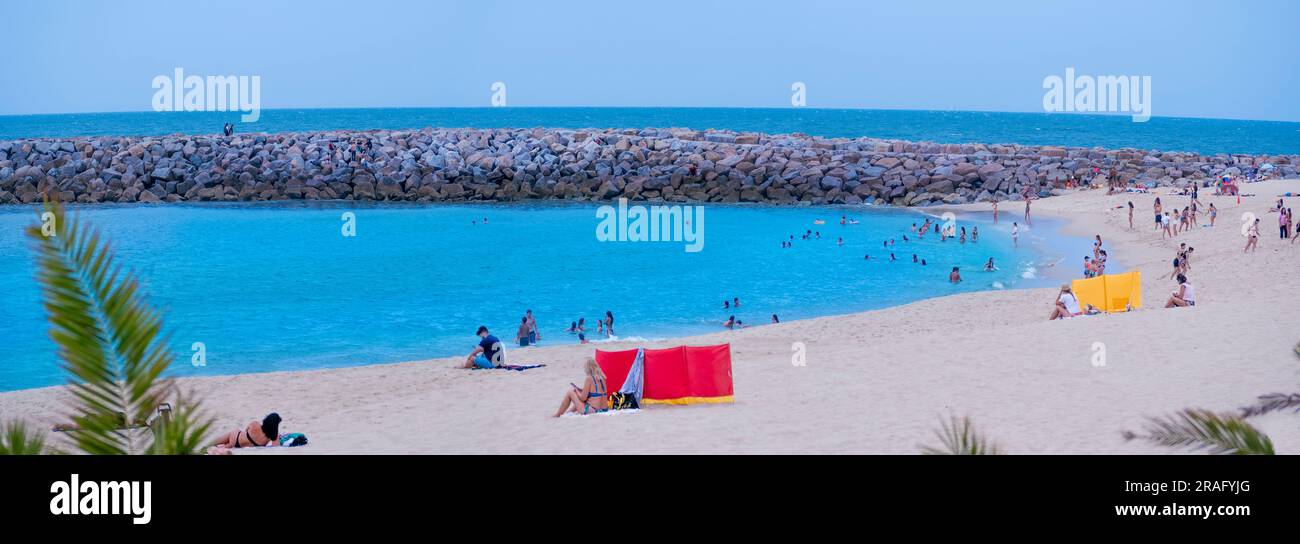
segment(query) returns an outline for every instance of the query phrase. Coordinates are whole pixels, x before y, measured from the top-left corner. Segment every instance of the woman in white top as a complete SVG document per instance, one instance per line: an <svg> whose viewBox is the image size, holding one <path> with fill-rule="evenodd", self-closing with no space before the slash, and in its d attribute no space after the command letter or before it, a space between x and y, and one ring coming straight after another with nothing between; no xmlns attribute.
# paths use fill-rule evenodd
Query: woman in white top
<svg viewBox="0 0 1300 544"><path fill-rule="evenodd" d="M1195 306L1195 292L1193 286L1189 283L1184 275L1179 274L1177 278L1179 285L1179 290L1173 293L1166 305L1165 308Z"/></svg>
<svg viewBox="0 0 1300 544"><path fill-rule="evenodd" d="M1081 313L1077 298L1073 295L1070 285L1064 284L1061 288L1052 313L1048 320L1062 319L1080 315Z"/></svg>

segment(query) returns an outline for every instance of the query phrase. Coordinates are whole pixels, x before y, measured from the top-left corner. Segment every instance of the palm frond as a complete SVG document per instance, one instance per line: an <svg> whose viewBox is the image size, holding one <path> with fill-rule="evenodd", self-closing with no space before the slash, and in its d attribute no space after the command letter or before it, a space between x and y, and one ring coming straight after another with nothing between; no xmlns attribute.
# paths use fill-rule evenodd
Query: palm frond
<svg viewBox="0 0 1300 544"><path fill-rule="evenodd" d="M1290 409L1294 409L1300 412L1300 393L1285 394L1283 393L1273 393L1258 397L1258 402L1254 405L1242 408L1242 418L1252 417L1266 414L1270 412Z"/></svg>
<svg viewBox="0 0 1300 544"><path fill-rule="evenodd" d="M1216 414L1208 410L1198 409L1187 409L1167 418L1151 418L1145 434L1124 432L1125 439L1142 439L1161 446L1207 451L1212 454L1261 455L1274 455L1274 449L1270 438L1237 416Z"/></svg>
<svg viewBox="0 0 1300 544"><path fill-rule="evenodd" d="M197 403L189 403L182 397L178 397L175 408L167 415L160 415L151 425L155 439L146 453L153 455L197 455L205 452L210 443L206 438L212 426L212 420L203 415Z"/></svg>
<svg viewBox="0 0 1300 544"><path fill-rule="evenodd" d="M941 428L935 431L936 436L940 439L943 447L920 446L922 453L926 455L997 455L1001 454L1000 448L977 431L968 417L958 417L950 414L949 420L941 421Z"/></svg>
<svg viewBox="0 0 1300 544"><path fill-rule="evenodd" d="M153 449L132 427L144 423L170 392L171 382L160 377L174 359L161 335L161 316L143 301L136 278L116 265L108 242L102 242L98 233L66 215L61 204L46 202L44 210L53 221L53 235L47 237L38 223L27 230L37 252L37 279L42 288L45 307L63 368L72 376L69 386L75 400L72 418L79 431L70 435L79 449L90 454L135 454Z"/></svg>
<svg viewBox="0 0 1300 544"><path fill-rule="evenodd" d="M5 424L0 429L0 455L38 455L46 452L44 437L41 433L28 430L22 421L13 421Z"/></svg>

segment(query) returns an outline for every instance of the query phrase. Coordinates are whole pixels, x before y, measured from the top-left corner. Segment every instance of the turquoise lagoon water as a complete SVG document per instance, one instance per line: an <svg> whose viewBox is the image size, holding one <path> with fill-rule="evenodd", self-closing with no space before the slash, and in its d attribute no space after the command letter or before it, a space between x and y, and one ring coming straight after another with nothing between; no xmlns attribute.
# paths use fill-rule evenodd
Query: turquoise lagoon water
<svg viewBox="0 0 1300 544"><path fill-rule="evenodd" d="M774 134L798 132L825 137L871 137L945 143L1008 143L1116 148L1132 148L1207 153L1300 154L1300 123L1157 117L1145 123L1134 123L1129 116L1029 113L847 109L777 108L508 108L267 109L257 123L240 123L238 112L145 112L0 116L0 139L116 135L211 134L219 132L225 122L235 123L237 132L276 132L339 129L415 129L432 126L490 128L513 127L604 128L680 127L764 132Z"/></svg>
<svg viewBox="0 0 1300 544"><path fill-rule="evenodd" d="M705 213L703 251L688 254L682 242L599 242L595 205L361 205L350 203L108 206L73 208L79 216L100 228L112 241L120 262L140 275L149 300L163 311L178 360L172 373L191 376L362 365L468 353L475 343L474 328L485 323L502 339L511 342L523 312L531 308L538 317L544 345L578 342L563 331L571 321L585 316L593 340L595 319L611 309L621 337L651 339L717 330L728 314L761 326L775 313L788 320L874 309L957 292L1041 286L1061 281L1051 274L1071 274L1090 246L1087 240L1061 237L1047 221L1022 234L1021 249L1011 247L1009 212L997 226L978 216L960 217L959 224L980 229L978 243L939 242L932 234L918 242L907 227L924 219L916 211L870 208L783 208L760 206L707 206ZM30 246L21 231L35 220L35 209L5 206L0 215L0 391L62 384L35 282ZM793 248L781 249L780 240L809 229L821 231L821 240L796 240ZM193 342L204 342L208 364L200 369L188 365ZM342 213L356 214L356 237L341 236ZM955 286L946 282L951 266L960 266L967 281ZM989 256L1002 268L996 273L979 271ZM739 296L740 310L723 310L721 302ZM843 213L861 221L860 225L839 226ZM929 263L923 267L910 262L913 252ZM1065 263L1052 269L1041 265L1063 259ZM886 250L882 241L893 238L896 247ZM887 261L891 250L900 261Z"/></svg>

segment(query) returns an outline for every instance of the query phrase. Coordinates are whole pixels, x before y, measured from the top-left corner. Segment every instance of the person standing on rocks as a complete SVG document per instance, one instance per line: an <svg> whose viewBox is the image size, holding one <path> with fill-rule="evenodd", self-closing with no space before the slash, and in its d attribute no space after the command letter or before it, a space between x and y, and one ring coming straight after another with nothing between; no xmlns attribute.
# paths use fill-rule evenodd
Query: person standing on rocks
<svg viewBox="0 0 1300 544"><path fill-rule="evenodd" d="M233 135L234 130L234 125L228 122L223 125L223 134L228 137Z"/></svg>

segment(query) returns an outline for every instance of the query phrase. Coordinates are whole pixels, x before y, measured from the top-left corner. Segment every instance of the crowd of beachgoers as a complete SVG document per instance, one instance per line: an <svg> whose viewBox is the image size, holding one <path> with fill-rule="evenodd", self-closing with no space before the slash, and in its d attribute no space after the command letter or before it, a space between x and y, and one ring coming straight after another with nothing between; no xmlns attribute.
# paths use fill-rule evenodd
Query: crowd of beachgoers
<svg viewBox="0 0 1300 544"><path fill-rule="evenodd" d="M1136 234L1147 232L1162 241L1176 241L1194 231L1216 232L1224 229L1225 235L1236 235L1234 227L1216 227L1216 219L1227 198L1257 195L1243 193L1243 180L1229 178L1178 190L1172 188L1158 195L1149 195L1147 188L1079 184L1074 190L1106 191L1111 198L1108 212L1125 213L1128 230ZM863 261L899 261L894 248L932 236L944 242L978 243L981 234L978 227L959 227L935 215L926 215L923 220L905 227L900 224L901 237L879 240L885 257L865 254ZM570 383L554 415L600 413L610 409L608 395L613 392L598 364L585 357L581 385ZM1183 241L1174 248L1170 272L1159 272L1160 279L1173 282L1174 288L1163 300L1163 308L1188 308L1197 306L1197 291L1193 280L1196 249ZM280 414L275 413L219 436L210 452L225 455L239 448L283 445ZM504 368L506 345L485 326L479 326L474 349L456 365L468 369ZM841 234L833 234L825 219L813 219L814 227L779 240L782 250L834 238L837 245L845 246L845 236L859 234L849 229L860 222L847 213L838 219ZM1080 302L1069 284L1064 284L1053 302L1049 317L1054 321L1107 313L1101 309ZM1265 214L1277 213L1278 239L1293 245L1300 236L1286 199L1300 196L1287 193L1278 195ZM1107 275L1108 249L1101 234L1095 234L1090 254L1083 257L1079 277L1083 280ZM544 338L533 310L524 311L513 341L520 349L538 345ZM720 306L726 316L721 326L730 331L753 326L738 317L742 297L729 294ZM1023 216L1015 218L1010 230L1013 246L1018 247L1021 224L1032 226L1032 208L1036 200L1031 192L1014 204L1023 205ZM1256 218L1241 227L1245 253L1257 252L1262 239L1261 225L1266 218ZM1153 220L1146 228L1137 218L1138 208L1131 199L1124 203L1123 195L1134 193L1156 197L1150 207ZM596 321L595 333L616 341L614 312L607 310ZM587 344L590 328L584 316L571 321L564 332L576 336L578 344ZM966 207L986 205L994 223L1005 221L1003 207L1008 201L994 201L987 204L970 204ZM910 261L920 267L928 264L923 255L911 254ZM948 277L949 282L962 282L961 271L954 267ZM1216 202L1203 202L1202 190L1220 199ZM998 270L991 257L983 266L984 271ZM782 323L777 314L770 315L770 324Z"/></svg>

